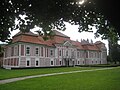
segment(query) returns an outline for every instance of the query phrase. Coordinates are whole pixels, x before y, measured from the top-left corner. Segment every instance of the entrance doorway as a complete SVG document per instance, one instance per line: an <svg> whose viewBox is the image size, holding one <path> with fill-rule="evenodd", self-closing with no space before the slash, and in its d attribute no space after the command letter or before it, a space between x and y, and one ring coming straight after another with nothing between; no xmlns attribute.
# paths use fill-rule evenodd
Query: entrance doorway
<svg viewBox="0 0 120 90"><path fill-rule="evenodd" d="M67 66L68 68L69 64L69 59L65 59L65 66Z"/></svg>

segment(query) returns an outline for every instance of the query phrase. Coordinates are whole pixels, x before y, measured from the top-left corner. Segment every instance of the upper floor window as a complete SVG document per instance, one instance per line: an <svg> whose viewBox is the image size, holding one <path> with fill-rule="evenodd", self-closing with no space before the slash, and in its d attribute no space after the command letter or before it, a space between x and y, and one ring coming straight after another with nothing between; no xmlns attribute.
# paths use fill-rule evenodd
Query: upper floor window
<svg viewBox="0 0 120 90"><path fill-rule="evenodd" d="M59 56L61 56L61 49L59 52Z"/></svg>
<svg viewBox="0 0 120 90"><path fill-rule="evenodd" d="M14 54L15 56L18 55L18 50L17 49L19 48L15 47L14 50Z"/></svg>
<svg viewBox="0 0 120 90"><path fill-rule="evenodd" d="M95 51L95 59L97 57L97 53Z"/></svg>
<svg viewBox="0 0 120 90"><path fill-rule="evenodd" d="M30 47L28 45L26 48L26 54L29 55L30 55Z"/></svg>
<svg viewBox="0 0 120 90"><path fill-rule="evenodd" d="M47 47L47 57L49 57L49 49Z"/></svg>
<svg viewBox="0 0 120 90"><path fill-rule="evenodd" d="M50 55L53 56L53 50L50 50Z"/></svg>
<svg viewBox="0 0 120 90"><path fill-rule="evenodd" d="M39 48L36 48L35 50L35 54L38 55L39 53Z"/></svg>
<svg viewBox="0 0 120 90"><path fill-rule="evenodd" d="M72 57L74 57L74 51L72 51Z"/></svg>
<svg viewBox="0 0 120 90"><path fill-rule="evenodd" d="M86 58L88 58L88 52L86 52Z"/></svg>
<svg viewBox="0 0 120 90"><path fill-rule="evenodd" d="M43 47L41 47L41 56L43 56Z"/></svg>
<svg viewBox="0 0 120 90"><path fill-rule="evenodd" d="M77 52L77 58L79 58L79 52Z"/></svg>
<svg viewBox="0 0 120 90"><path fill-rule="evenodd" d="M11 47L11 56L14 56L14 47Z"/></svg>
<svg viewBox="0 0 120 90"><path fill-rule="evenodd" d="M66 56L68 56L68 51L66 51Z"/></svg>

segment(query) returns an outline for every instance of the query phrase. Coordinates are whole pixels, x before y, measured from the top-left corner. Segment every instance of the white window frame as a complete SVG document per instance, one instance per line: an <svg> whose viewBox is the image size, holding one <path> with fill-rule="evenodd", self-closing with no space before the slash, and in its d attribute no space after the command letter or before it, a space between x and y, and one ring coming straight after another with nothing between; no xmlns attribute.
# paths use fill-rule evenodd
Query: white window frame
<svg viewBox="0 0 120 90"><path fill-rule="evenodd" d="M30 46L26 46L26 55L31 55L30 54ZM29 47L29 54L27 52L27 47Z"/></svg>
<svg viewBox="0 0 120 90"><path fill-rule="evenodd" d="M39 67L40 64L39 63L40 62L39 59L36 59L35 62L35 67ZM36 65L36 60L37 62L38 60L38 65Z"/></svg>
<svg viewBox="0 0 120 90"><path fill-rule="evenodd" d="M35 47L35 55L37 55L38 57L39 53L39 47ZM38 54L36 54L36 49L38 49Z"/></svg>
<svg viewBox="0 0 120 90"><path fill-rule="evenodd" d="M27 58L26 61L26 67L31 67L31 62L30 58ZM29 66L27 65L27 61L29 61Z"/></svg>
<svg viewBox="0 0 120 90"><path fill-rule="evenodd" d="M50 49L50 56L54 56L54 50L52 49Z"/></svg>
<svg viewBox="0 0 120 90"><path fill-rule="evenodd" d="M55 66L54 65L54 60L50 60L50 67L51 66ZM53 63L53 65L51 63L52 61Z"/></svg>
<svg viewBox="0 0 120 90"><path fill-rule="evenodd" d="M62 65L62 61L61 60L59 61L60 65ZM60 64L60 62L61 62L61 63Z"/></svg>

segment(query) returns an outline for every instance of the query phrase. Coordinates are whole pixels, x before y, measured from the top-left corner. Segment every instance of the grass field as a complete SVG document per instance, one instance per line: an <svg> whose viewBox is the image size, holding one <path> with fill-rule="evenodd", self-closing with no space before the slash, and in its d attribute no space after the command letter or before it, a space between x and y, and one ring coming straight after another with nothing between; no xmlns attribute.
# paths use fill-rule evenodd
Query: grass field
<svg viewBox="0 0 120 90"><path fill-rule="evenodd" d="M38 78L34 78L25 80L12 83L0 85L0 90L120 90L120 68L115 68L115 69L99 71L85 72L78 73L68 74L53 76L44 77Z"/></svg>
<svg viewBox="0 0 120 90"><path fill-rule="evenodd" d="M62 67L60 68L46 68L32 69L23 69L15 70L11 70L1 69L0 67L0 80L12 78L19 77L28 76L32 75L45 74L51 73L64 72L70 71L83 70L89 69L93 69L95 68L90 68L82 67L84 68L80 67Z"/></svg>

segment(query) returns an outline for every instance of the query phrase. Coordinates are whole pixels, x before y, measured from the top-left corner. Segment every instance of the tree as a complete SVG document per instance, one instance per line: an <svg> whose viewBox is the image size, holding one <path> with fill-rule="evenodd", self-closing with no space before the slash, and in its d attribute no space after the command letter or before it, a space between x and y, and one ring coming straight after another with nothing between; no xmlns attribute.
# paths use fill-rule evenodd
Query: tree
<svg viewBox="0 0 120 90"><path fill-rule="evenodd" d="M103 37L108 39L108 43L109 51L108 61L113 62L117 63L115 62L119 61L119 54L120 54L118 49L119 45L118 44L118 40L119 38L117 33L113 32L114 30L114 28L110 28L109 32L107 33L109 34L103 35L106 37Z"/></svg>
<svg viewBox="0 0 120 90"><path fill-rule="evenodd" d="M35 25L41 27L44 35L46 36L51 34L51 29L57 28L57 29L61 30L65 30L65 26L64 22L68 22L75 25L79 25L79 32L84 31L91 31L91 28L88 26L96 26L97 30L97 36L105 34L106 35L107 35L111 27L114 28L114 26L117 27L108 15L109 14L108 12L106 13L107 10L110 11L104 7L107 6L108 1L111 2L110 0L84 0L84 2L82 5L83 0L0 0L0 14L1 12L0 19L0 41L4 41L8 40L10 35L10 31L14 30L19 29L23 32L27 32L31 29L34 28ZM25 15L25 21L22 17L21 19L21 15ZM16 26L15 21L15 20L19 21L19 22ZM112 32L119 33L115 31L114 31Z"/></svg>
<svg viewBox="0 0 120 90"><path fill-rule="evenodd" d="M120 64L120 45L116 44L113 44L111 48L111 54L112 62L116 62L114 63L119 62Z"/></svg>

